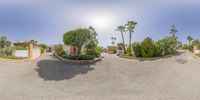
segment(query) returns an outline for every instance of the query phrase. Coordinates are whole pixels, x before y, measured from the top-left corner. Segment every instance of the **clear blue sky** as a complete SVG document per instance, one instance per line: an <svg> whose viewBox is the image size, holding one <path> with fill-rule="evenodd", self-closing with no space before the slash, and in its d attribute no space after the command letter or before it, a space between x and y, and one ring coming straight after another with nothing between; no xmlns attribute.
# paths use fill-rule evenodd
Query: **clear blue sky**
<svg viewBox="0 0 200 100"><path fill-rule="evenodd" d="M62 43L62 37L63 33L72 29L79 27L87 27L92 24L96 29L99 35L98 37L100 44L105 46L111 43L110 37L117 37L117 41L120 42L121 38L119 32L116 32L115 29L118 25L125 24L129 20L134 20L138 22L135 32L133 36L133 41L141 41L146 37L150 37L157 40L168 35L170 27L174 23L177 27L178 31L177 36L182 42L187 43L186 37L189 35L193 36L195 38L200 39L200 1L196 0L0 0L0 35L6 35L11 41L18 40L27 40L34 39L41 43L54 44L58 43ZM129 34L125 33L126 38L128 41L128 35Z"/></svg>

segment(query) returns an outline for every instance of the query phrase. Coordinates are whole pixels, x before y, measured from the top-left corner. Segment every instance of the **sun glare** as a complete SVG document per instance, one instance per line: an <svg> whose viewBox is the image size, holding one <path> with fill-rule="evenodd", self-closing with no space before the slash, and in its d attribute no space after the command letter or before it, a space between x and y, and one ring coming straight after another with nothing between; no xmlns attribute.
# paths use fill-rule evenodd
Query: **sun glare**
<svg viewBox="0 0 200 100"><path fill-rule="evenodd" d="M101 15L96 14L96 15L91 16L89 20L91 26L93 26L98 29L107 29L112 25L113 21L113 16L107 14L103 14Z"/></svg>

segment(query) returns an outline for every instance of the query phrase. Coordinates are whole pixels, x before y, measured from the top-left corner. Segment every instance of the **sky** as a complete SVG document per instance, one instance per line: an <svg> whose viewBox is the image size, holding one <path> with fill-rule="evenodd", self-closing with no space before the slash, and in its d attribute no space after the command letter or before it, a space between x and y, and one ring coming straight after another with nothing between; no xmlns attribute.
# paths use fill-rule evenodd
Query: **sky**
<svg viewBox="0 0 200 100"><path fill-rule="evenodd" d="M138 23L133 34L132 41L142 41L145 37L150 37L156 41L157 40L169 35L169 30L171 25L175 24L178 30L177 35L178 39L184 43L188 43L186 38L189 34L196 39L200 39L200 1L196 0L0 0L0 36L7 36L9 40L14 41L25 40L29 40L34 39L40 43L53 44L62 43L62 37L64 33L73 29L80 28L86 28L92 25L96 30L98 34L99 45L106 46L111 44L111 37L117 37L117 42L121 42L121 36L119 32L115 31L117 26L126 24L128 20L133 20ZM128 43L128 32L124 33L125 37L126 43Z"/></svg>

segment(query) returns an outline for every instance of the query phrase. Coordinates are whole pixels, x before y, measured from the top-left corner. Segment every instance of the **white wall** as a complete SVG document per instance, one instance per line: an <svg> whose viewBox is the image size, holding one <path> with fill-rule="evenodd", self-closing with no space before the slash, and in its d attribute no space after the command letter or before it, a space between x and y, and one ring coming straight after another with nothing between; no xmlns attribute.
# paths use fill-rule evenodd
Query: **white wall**
<svg viewBox="0 0 200 100"><path fill-rule="evenodd" d="M70 54L70 46L64 45L63 46L64 51L68 54Z"/></svg>
<svg viewBox="0 0 200 100"><path fill-rule="evenodd" d="M13 55L19 57L28 57L28 50L14 50Z"/></svg>
<svg viewBox="0 0 200 100"><path fill-rule="evenodd" d="M34 47L33 50L33 58L31 59L34 59L40 56L41 54L40 47Z"/></svg>
<svg viewBox="0 0 200 100"><path fill-rule="evenodd" d="M194 52L195 54L199 54L200 52L200 50L195 50Z"/></svg>

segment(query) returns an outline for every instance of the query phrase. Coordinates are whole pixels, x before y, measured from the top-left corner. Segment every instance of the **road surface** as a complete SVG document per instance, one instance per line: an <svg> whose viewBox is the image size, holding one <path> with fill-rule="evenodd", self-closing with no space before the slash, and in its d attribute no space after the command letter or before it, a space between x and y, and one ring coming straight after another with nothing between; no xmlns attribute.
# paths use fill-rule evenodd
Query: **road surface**
<svg viewBox="0 0 200 100"><path fill-rule="evenodd" d="M31 62L19 64L8 64L0 62L0 96L1 100L200 100L200 60L194 58L187 52L182 52L178 55L173 57L161 59L153 60L148 60L144 61L140 60L132 60L120 58L114 55L103 54L104 58L103 61L97 63L92 65L72 65L66 64L56 59L53 55L49 54L43 56Z"/></svg>

